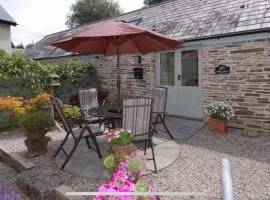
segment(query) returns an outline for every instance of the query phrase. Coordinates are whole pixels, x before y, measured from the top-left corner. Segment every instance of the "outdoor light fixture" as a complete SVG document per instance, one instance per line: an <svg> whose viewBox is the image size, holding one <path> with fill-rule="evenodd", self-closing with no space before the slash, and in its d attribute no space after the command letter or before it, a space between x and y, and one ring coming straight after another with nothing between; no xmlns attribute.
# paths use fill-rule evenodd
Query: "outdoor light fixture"
<svg viewBox="0 0 270 200"><path fill-rule="evenodd" d="M143 71L144 69L140 67L135 67L137 68L133 68L134 76L135 79L143 79ZM138 65L141 66L142 61L142 57L139 55L136 60Z"/></svg>

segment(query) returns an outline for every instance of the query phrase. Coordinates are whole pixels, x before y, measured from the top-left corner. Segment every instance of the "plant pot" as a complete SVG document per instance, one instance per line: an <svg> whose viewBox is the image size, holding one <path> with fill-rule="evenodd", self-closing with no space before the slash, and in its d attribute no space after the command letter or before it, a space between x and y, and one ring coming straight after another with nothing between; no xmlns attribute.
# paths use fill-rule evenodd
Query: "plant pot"
<svg viewBox="0 0 270 200"><path fill-rule="evenodd" d="M33 138L26 138L24 141L25 144L27 148L27 153L25 154L29 157L34 157L45 154L47 151L47 147L49 140L50 142L50 137L46 136L39 136L41 137Z"/></svg>
<svg viewBox="0 0 270 200"><path fill-rule="evenodd" d="M224 120L212 119L210 118L209 120L210 130L214 132L216 132L223 133L223 134L228 132L228 120Z"/></svg>
<svg viewBox="0 0 270 200"><path fill-rule="evenodd" d="M123 160L127 157L126 156L132 155L130 154L138 149L137 148L134 144L131 143L127 145L115 145L112 147L112 151L115 153L117 153L120 157L119 161Z"/></svg>

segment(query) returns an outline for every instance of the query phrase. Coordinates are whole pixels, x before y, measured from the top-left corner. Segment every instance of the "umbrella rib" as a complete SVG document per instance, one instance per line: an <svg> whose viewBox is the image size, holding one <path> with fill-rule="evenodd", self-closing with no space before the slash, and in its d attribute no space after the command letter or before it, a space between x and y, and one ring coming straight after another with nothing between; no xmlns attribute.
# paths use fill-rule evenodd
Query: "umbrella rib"
<svg viewBox="0 0 270 200"><path fill-rule="evenodd" d="M157 38L153 37L149 37L148 34L146 34L147 37L152 39L156 41L156 42L161 44L165 46L169 49L173 49L172 48L171 46L166 43L168 42L165 42L165 41L161 43L161 42L157 39L161 37L155 34L156 37L159 37ZM146 32L148 33L150 32Z"/></svg>
<svg viewBox="0 0 270 200"><path fill-rule="evenodd" d="M135 38L129 37L132 42L139 51L140 53L141 51L143 55L144 54L145 54L143 50L142 52L142 49L140 47L134 39Z"/></svg>

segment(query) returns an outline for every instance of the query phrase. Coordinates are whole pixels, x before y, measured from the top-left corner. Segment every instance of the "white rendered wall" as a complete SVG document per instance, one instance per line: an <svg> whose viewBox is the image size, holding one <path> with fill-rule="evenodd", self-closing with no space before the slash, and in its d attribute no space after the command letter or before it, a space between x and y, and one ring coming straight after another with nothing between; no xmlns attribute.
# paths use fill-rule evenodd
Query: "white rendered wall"
<svg viewBox="0 0 270 200"><path fill-rule="evenodd" d="M7 53L11 53L11 36L10 25L0 23L0 49L4 49Z"/></svg>

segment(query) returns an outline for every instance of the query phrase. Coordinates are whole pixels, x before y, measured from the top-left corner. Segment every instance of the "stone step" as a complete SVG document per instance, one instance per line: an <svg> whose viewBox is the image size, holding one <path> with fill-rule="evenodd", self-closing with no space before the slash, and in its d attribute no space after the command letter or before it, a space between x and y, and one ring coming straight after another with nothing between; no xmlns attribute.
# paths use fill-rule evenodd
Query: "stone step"
<svg viewBox="0 0 270 200"><path fill-rule="evenodd" d="M65 185L62 185L58 187L59 188L54 189L53 196L54 199L52 200L85 200L85 198L81 196L69 196L65 195L65 193L70 192L76 192L69 187Z"/></svg>
<svg viewBox="0 0 270 200"><path fill-rule="evenodd" d="M0 148L0 156L3 161L4 161L16 170L20 172L27 170L31 169L37 166L31 162L24 157L18 152L9 152L5 150Z"/></svg>

